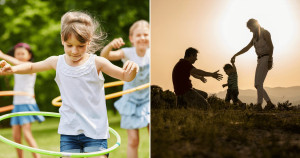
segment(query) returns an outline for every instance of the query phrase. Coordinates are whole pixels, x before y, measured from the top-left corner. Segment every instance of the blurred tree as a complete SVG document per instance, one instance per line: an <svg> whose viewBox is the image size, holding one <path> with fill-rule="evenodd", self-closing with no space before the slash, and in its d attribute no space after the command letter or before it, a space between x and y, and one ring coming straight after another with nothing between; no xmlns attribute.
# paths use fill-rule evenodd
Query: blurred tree
<svg viewBox="0 0 300 158"><path fill-rule="evenodd" d="M35 61L40 61L45 59L49 56L63 54L63 47L61 46L60 35L60 18L66 11L75 10L85 11L96 17L95 18L100 22L102 31L107 32L107 37L103 44L105 44L117 37L121 37L125 40L126 46L131 46L128 37L130 25L134 22L141 19L149 20L149 0L142 0L138 1L134 0L89 0L85 1L77 0L55 0L51 1L41 0L0 0L0 50L6 52L13 47L16 43L23 42L29 43L34 52L35 57ZM45 72L37 73L37 78L35 86L36 99L41 110L42 111L56 111L59 109L51 105L52 99L60 95L58 88L54 80L55 76L55 71L49 71ZM13 76L0 76L0 91L13 89ZM0 106L11 104L11 97L0 97ZM114 87L106 90L106 94L122 90L122 87ZM115 99L113 100L108 100L107 103L108 109L112 109L112 105ZM105 75L106 82L110 82L116 80ZM120 66L123 64L119 61L113 63Z"/></svg>

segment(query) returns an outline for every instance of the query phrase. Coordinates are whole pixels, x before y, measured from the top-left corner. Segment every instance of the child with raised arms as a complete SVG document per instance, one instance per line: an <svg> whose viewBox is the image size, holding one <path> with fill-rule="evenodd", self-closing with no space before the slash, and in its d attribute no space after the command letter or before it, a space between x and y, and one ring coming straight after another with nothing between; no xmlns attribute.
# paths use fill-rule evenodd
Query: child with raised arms
<svg viewBox="0 0 300 158"><path fill-rule="evenodd" d="M29 94L28 96L24 96L16 95L13 98L13 102L14 108L11 113L19 112L32 111L40 111L34 97L34 88L36 77L35 73L30 74L14 74L14 91L20 91L25 92ZM31 127L31 123L35 121L41 122L46 119L42 116L19 116L11 118L11 123L12 128L12 132L13 138L15 142L21 144L22 136L22 132L29 146L36 148L38 147L36 142L32 134ZM33 51L27 43L17 43L8 53L8 55L3 53L0 49L0 59L3 59L10 63L14 65L20 65L20 64L33 62L34 58ZM18 158L23 158L23 150L16 148L17 152ZM38 153L33 153L34 158L39 158L40 156Z"/></svg>
<svg viewBox="0 0 300 158"><path fill-rule="evenodd" d="M94 152L107 149L107 139L109 138L108 121L104 90L104 80L102 71L112 77L129 82L134 79L138 70L138 65L131 61L128 61L124 64L123 69L114 65L105 58L92 54L101 48L98 43L102 38L101 33L98 29L98 23L91 16L86 13L75 11L65 13L61 19L61 40L65 54L57 56L52 56L43 61L35 63L28 63L15 66L11 66L4 61L0 63L2 67L0 73L2 75L15 73L20 74L34 73L53 69L57 71L55 79L60 91L62 100L62 105L59 110L61 116L58 131L61 135L60 142L60 152L66 152L78 153L85 152ZM103 155L96 158L106 157L109 155Z"/></svg>
<svg viewBox="0 0 300 158"><path fill-rule="evenodd" d="M139 20L134 23L130 28L129 33L129 39L133 47L121 48L125 44L122 38L117 38L112 41L107 45L104 48L101 52L101 56L113 61L117 60L121 60L125 63L127 60L131 60L137 63L139 67L139 72L136 77L133 81L124 83L123 90L125 90L133 88L149 82L150 57L149 40L150 42L149 27L149 23L144 20ZM150 114L150 106L149 95L150 89L146 88L129 94L123 95L115 104L116 109L118 110L121 116L121 128L127 129L128 136L127 157L130 158L138 158L139 133L139 129L144 127L148 127L149 132Z"/></svg>
<svg viewBox="0 0 300 158"><path fill-rule="evenodd" d="M222 85L223 88L227 86L228 87L226 95L225 100L226 103L230 103L230 100L232 100L235 106L237 104L243 109L247 108L246 107L246 104L242 102L241 101L238 97L239 93L238 86L238 76L236 67L233 61L231 66L231 64L226 64L223 68L225 72L228 76L228 78L227 83Z"/></svg>

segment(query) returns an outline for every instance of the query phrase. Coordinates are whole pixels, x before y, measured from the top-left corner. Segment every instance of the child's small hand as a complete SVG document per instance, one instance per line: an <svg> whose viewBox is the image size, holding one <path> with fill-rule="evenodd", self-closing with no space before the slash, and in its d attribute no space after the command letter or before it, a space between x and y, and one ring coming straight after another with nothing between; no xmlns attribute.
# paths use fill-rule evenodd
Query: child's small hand
<svg viewBox="0 0 300 158"><path fill-rule="evenodd" d="M110 46L111 45L113 49L118 49L124 45L125 45L125 44L122 38L118 38L114 39L114 40L110 42Z"/></svg>
<svg viewBox="0 0 300 158"><path fill-rule="evenodd" d="M5 75L7 73L11 73L12 72L12 68L10 64L9 64L4 60L3 59L0 63L0 68L1 66L0 73L1 75Z"/></svg>
<svg viewBox="0 0 300 158"><path fill-rule="evenodd" d="M125 73L129 75L132 71L133 72L137 73L139 71L139 67L135 62L128 60L128 62L127 60L123 66L123 70L125 70Z"/></svg>
<svg viewBox="0 0 300 158"><path fill-rule="evenodd" d="M231 63L235 63L235 58L237 57L233 56L231 59Z"/></svg>

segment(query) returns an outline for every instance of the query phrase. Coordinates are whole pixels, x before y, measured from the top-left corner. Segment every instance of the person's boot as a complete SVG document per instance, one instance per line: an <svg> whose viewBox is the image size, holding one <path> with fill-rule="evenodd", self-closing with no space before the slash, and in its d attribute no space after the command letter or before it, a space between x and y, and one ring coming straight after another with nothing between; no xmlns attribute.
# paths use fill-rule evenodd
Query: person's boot
<svg viewBox="0 0 300 158"><path fill-rule="evenodd" d="M270 101L268 101L266 106L265 106L264 110L275 110L276 109L274 104Z"/></svg>
<svg viewBox="0 0 300 158"><path fill-rule="evenodd" d="M255 104L253 108L255 111L262 111L262 105L260 104Z"/></svg>
<svg viewBox="0 0 300 158"><path fill-rule="evenodd" d="M246 110L246 103L243 103L241 104L240 105L241 110Z"/></svg>

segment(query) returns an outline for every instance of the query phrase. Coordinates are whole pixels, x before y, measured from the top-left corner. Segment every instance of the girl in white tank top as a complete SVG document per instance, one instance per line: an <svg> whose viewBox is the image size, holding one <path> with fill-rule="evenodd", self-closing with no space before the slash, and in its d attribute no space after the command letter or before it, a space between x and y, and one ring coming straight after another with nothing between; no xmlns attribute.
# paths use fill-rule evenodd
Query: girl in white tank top
<svg viewBox="0 0 300 158"><path fill-rule="evenodd" d="M14 74L14 91L26 92L28 95L25 96L17 95L13 97L13 102L14 108L11 113L19 112L32 111L39 111L36 101L34 97L34 86L36 78L35 72L30 74ZM21 144L22 132L23 132L25 139L31 147L37 148L38 147L36 142L32 135L31 129L30 127L32 122L36 121L41 122L46 119L42 116L24 116L20 117L15 117L11 118L11 123L14 141ZM33 53L29 45L25 43L17 43L14 47L7 55L0 51L0 59L3 59L14 65L18 65L26 63L29 63L33 61ZM21 149L17 149L17 153L18 157L22 157L23 153ZM34 157L39 157L39 154L33 153Z"/></svg>
<svg viewBox="0 0 300 158"><path fill-rule="evenodd" d="M3 68L1 69L0 74L10 74L14 73L21 74L26 74L39 72L53 69L57 71L55 81L57 82L62 98L62 105L59 111L61 115L58 132L61 136L61 152L92 152L105 149L108 146L103 146L84 144L78 139L74 139L77 141L66 141L64 139L84 137L92 142L105 140L109 138L108 129L107 113L104 95L104 89L103 85L104 79L101 72L103 72L112 77L128 82L132 81L135 77L138 70L137 64L131 61L127 61L122 68L116 66L106 59L92 54L99 49L98 41L102 38L96 31L98 27L97 22L87 14L82 12L68 12L61 18L61 37L64 48L65 54L58 56L52 56L43 61L32 63L23 64L16 66L11 66L5 61L1 61L0 64ZM105 154L99 157L107 157Z"/></svg>

